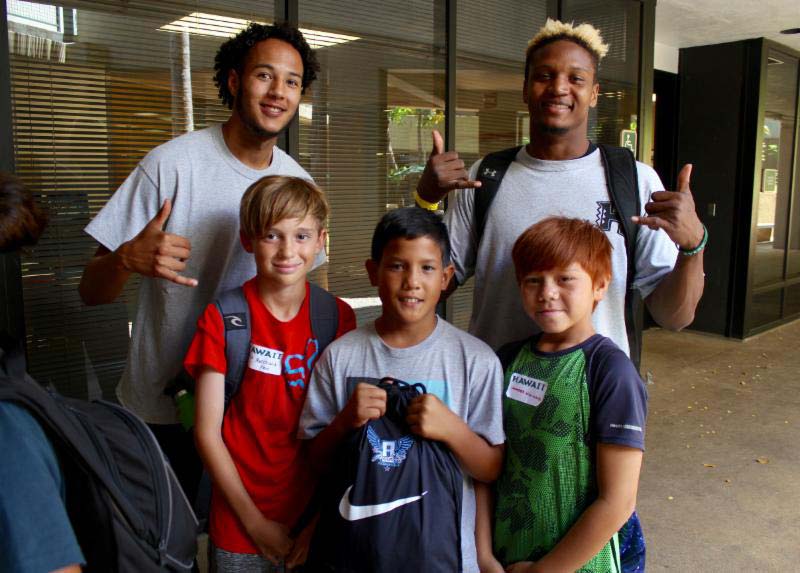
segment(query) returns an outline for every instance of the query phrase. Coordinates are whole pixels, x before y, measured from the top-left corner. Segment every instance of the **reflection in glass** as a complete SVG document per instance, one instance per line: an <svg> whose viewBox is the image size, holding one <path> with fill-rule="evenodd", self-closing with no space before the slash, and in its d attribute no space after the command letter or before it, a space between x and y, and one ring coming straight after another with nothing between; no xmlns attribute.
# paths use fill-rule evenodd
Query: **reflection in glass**
<svg viewBox="0 0 800 573"><path fill-rule="evenodd" d="M795 284L786 288L784 292L784 317L790 317L800 315L800 284Z"/></svg>
<svg viewBox="0 0 800 573"><path fill-rule="evenodd" d="M22 279L29 370L41 383L53 383L65 395L111 398L124 366L135 308L137 279L129 281L121 297L115 303L89 308L80 302L76 288L84 265L98 245L82 230L149 150L183 133L226 120L230 113L220 102L212 80L214 56L224 38L206 33L220 22L272 19L272 1L241 0L216 2L213 15L200 1L159 1L132 0L123 2L73 2L70 9L59 5L7 1L15 170L49 211L51 223L38 245L22 257ZM195 29L165 31L167 26L194 14Z"/></svg>
<svg viewBox="0 0 800 573"><path fill-rule="evenodd" d="M776 51L770 50L767 68L765 109L762 129L761 170L756 202L757 222L755 233L755 254L753 262L754 282L756 286L782 280L784 276L784 257L787 239L788 210L791 193L791 170L795 128L797 95L797 60Z"/></svg>
<svg viewBox="0 0 800 573"><path fill-rule="evenodd" d="M343 9L342 3L331 0L298 3L300 27L344 35L358 39L317 49L322 72L304 98L305 112L300 118L299 160L326 192L332 208L329 224L329 264L312 274L312 278L349 302L355 309L359 323L375 318L380 313L380 303L367 277L363 262L368 258L372 233L379 218L390 209L413 204L412 193L431 148L431 129L443 129L445 103L444 3L380 3L356 0Z"/></svg>
<svg viewBox="0 0 800 573"><path fill-rule="evenodd" d="M458 2L458 23L456 148L467 167L488 153L528 142L529 126L527 107L523 101L524 59L528 41L545 22L547 1L541 0L489 1L467 0ZM468 280L449 300L451 320L459 327L467 329L472 308L473 280ZM493 18L485 18L486 13L493 13ZM494 38L491 42L484 41L488 37Z"/></svg>
<svg viewBox="0 0 800 573"><path fill-rule="evenodd" d="M800 177L796 177L793 183L793 191L792 210L790 218L790 230L787 248L788 252L787 259L787 278L797 277L800 273L800 182L797 181ZM795 174L800 174L800 145L796 145L796 153L794 161L795 169ZM787 315L790 314L787 307ZM799 308L796 312L800 312Z"/></svg>
<svg viewBox="0 0 800 573"><path fill-rule="evenodd" d="M749 329L756 328L780 320L782 316L782 306L783 288L777 288L760 294L754 294L752 298Z"/></svg>
<svg viewBox="0 0 800 573"><path fill-rule="evenodd" d="M599 28L605 41L609 44L609 51L606 57L602 60L598 74L600 89L597 106L590 115L589 137L593 142L628 146L634 143L627 139L623 141L623 131L638 132L638 103L640 19L641 7L640 3L623 0L563 0L563 19L567 21L588 22Z"/></svg>

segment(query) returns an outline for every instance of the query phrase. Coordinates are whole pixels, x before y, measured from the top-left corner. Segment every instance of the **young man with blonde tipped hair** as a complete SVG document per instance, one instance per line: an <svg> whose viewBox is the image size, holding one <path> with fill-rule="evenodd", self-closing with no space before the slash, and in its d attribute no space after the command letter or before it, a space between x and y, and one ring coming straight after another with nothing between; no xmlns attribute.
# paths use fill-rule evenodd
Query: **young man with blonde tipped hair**
<svg viewBox="0 0 800 573"><path fill-rule="evenodd" d="M475 203L481 192L480 160L468 172L456 151L445 152L441 136L434 131L434 147L417 188L417 204L424 208L434 208L449 191L458 190L449 203L446 220L450 233L456 284L461 285L474 274L473 308L469 331L496 348L540 331L524 310L516 289L511 253L516 238L529 226L549 216L559 215L592 221L605 232L612 245L612 277L607 293L591 317L596 332L610 338L626 353L630 353L627 326L638 338L642 328L626 322L626 292L637 290L655 320L663 327L677 330L690 325L703 290L703 251L708 233L697 216L690 188L691 164L680 172L677 192L666 191L653 168L636 161L635 168L641 210L630 219L639 227L632 250L633 258L629 267L623 221L615 208L600 148L588 139L589 114L599 98L598 65L608 50L598 30L589 24L578 25L549 20L527 47L522 97L530 114L530 143L520 148L501 180L482 225L477 221Z"/></svg>

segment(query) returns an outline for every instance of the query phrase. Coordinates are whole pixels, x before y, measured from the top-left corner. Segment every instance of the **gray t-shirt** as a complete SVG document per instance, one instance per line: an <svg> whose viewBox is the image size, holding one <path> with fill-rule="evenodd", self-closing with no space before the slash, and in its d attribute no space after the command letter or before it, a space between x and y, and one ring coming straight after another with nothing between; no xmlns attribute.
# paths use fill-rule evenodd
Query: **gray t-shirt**
<svg viewBox="0 0 800 573"><path fill-rule="evenodd" d="M138 304L126 366L117 391L118 400L149 423L177 423L178 419L171 399L163 394L164 387L179 373L200 313L217 293L241 285L255 274L254 258L241 247L239 236L239 204L244 191L259 178L269 175L288 175L311 179L308 173L278 147L273 148L272 162L267 169L257 170L244 165L230 151L225 143L220 125L188 133L155 148L147 154L84 231L112 251L138 234L157 213L166 198L172 199L172 210L164 231L189 238L192 252L183 275L199 279L196 288L181 286L166 280L142 277L138 294Z"/></svg>
<svg viewBox="0 0 800 573"><path fill-rule="evenodd" d="M399 349L388 346L377 333L373 322L360 327L332 343L320 358L313 372L299 426L299 438L311 439L325 428L344 407L357 383L365 381L376 381L388 375L410 383L421 383L464 420L472 430L493 445L505 443L501 408L503 376L499 360L487 345L470 335L439 319L433 332L422 342L412 347ZM478 572L474 533L475 504L472 480L465 473L461 521L462 555L465 573Z"/></svg>
<svg viewBox="0 0 800 573"><path fill-rule="evenodd" d="M584 219L593 222L605 232L612 245L612 280L605 298L598 304L592 318L596 331L610 338L628 355L629 349L624 320L624 303L626 287L627 259L624 237L618 223L618 215L612 209L599 149L578 159L559 161L540 160L530 156L523 147L508 168L489 211L482 240L478 247L473 223L474 194L481 190L465 189L457 191L445 218L450 233L453 260L459 285L474 275L475 283L469 331L496 349L509 342L526 338L537 332L538 328L523 309L511 257L512 245L525 229L544 218L555 215ZM664 231L641 227L637 237L635 286L644 298L648 296L675 265L677 248ZM664 188L652 167L637 162L638 181L642 206L648 202L651 193ZM480 162L471 167L470 178L476 179Z"/></svg>

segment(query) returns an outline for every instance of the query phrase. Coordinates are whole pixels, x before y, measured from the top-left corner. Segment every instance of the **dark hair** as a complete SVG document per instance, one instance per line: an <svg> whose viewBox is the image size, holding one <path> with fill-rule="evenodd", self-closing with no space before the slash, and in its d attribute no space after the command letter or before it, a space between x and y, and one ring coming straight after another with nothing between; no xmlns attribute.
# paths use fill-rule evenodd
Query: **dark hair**
<svg viewBox="0 0 800 573"><path fill-rule="evenodd" d="M528 90L531 61L534 53L544 47L557 41L570 41L583 48L590 54L594 65L594 74L593 83L598 83L598 72L600 59L597 53L593 50L589 44L574 36L566 33L551 36L529 46L526 51L524 75L524 89Z"/></svg>
<svg viewBox="0 0 800 573"><path fill-rule="evenodd" d="M597 284L602 280L611 277L612 271L611 259L612 246L604 232L595 225L586 220L553 216L544 219L525 230L517 239L512 250L512 258L518 283L531 273L567 267L573 263L579 263L591 277L593 284Z"/></svg>
<svg viewBox="0 0 800 573"><path fill-rule="evenodd" d="M273 25L250 23L248 27L221 45L216 55L214 67L214 82L219 91L219 96L223 104L232 109L234 98L228 88L228 78L232 69L241 74L248 54L251 48L258 43L270 39L276 39L284 41L294 47L300 55L303 63L302 92L316 79L319 68L319 64L315 54L308 44L299 30L286 22L280 22Z"/></svg>
<svg viewBox="0 0 800 573"><path fill-rule="evenodd" d="M11 174L0 172L0 252L12 252L26 246L32 246L37 242L47 223L47 216L36 204L22 182Z"/></svg>
<svg viewBox="0 0 800 573"><path fill-rule="evenodd" d="M385 214L378 223L373 234L371 249L371 260L379 262L386 247L391 241L398 238L409 239L428 237L438 245L442 254L442 262L444 266L450 265L450 245L448 232L440 216L433 212L417 207L406 207L393 210Z"/></svg>

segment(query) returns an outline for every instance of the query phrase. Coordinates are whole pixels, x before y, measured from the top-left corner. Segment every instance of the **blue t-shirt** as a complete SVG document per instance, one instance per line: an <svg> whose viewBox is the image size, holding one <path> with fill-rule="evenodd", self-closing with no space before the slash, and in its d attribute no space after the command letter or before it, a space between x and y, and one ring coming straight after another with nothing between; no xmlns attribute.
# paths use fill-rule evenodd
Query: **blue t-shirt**
<svg viewBox="0 0 800 573"><path fill-rule="evenodd" d="M0 465L0 571L20 573L40 573L53 571L74 564L84 564L85 561L69 520L64 503L64 485L63 478L54 450L37 421L23 408L9 402L0 401L0 450L3 454L3 461Z"/></svg>

